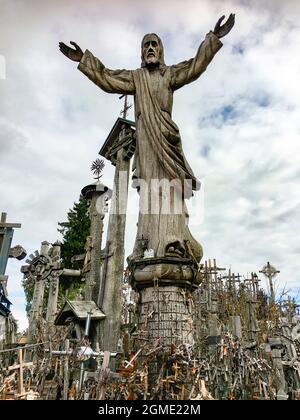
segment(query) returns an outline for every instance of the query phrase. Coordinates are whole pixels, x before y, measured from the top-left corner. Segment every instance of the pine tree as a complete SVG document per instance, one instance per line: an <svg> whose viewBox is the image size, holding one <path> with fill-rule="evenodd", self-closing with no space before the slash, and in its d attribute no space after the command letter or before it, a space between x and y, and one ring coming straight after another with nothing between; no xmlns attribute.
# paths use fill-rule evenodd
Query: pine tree
<svg viewBox="0 0 300 420"><path fill-rule="evenodd" d="M22 286L24 290L26 303L25 307L27 315L28 316L30 312L32 305L33 296L34 288L34 282L31 280L27 278L22 280Z"/></svg>
<svg viewBox="0 0 300 420"><path fill-rule="evenodd" d="M63 240L62 239L61 255L64 267L68 268L77 269L82 268L82 261L73 261L72 257L76 255L84 254L85 243L90 231L90 221L88 213L89 206L87 200L81 195L78 203L74 203L73 208L69 210L67 217L67 222L58 223L61 229L57 230L62 234ZM64 296L67 292L70 299L74 298L77 293L79 292L83 285L81 279L77 277L61 277L59 292L60 296Z"/></svg>

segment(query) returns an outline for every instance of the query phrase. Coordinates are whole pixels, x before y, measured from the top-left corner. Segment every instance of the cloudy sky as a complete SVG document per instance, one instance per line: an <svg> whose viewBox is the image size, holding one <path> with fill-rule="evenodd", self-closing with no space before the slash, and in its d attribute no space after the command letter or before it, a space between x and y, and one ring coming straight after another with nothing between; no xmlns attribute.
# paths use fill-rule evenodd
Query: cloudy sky
<svg viewBox="0 0 300 420"><path fill-rule="evenodd" d="M84 51L87 47L110 68L136 68L140 66L140 40L146 32L157 32L164 41L166 64L173 64L193 56L204 37L222 14L236 13L236 25L230 34L222 40L224 45L200 79L175 93L173 118L180 128L185 153L196 174L201 178L204 216L193 217L191 229L194 235L203 245L205 258L216 258L219 265L244 274L260 270L268 260L281 271L278 280L278 291L285 287L297 296L299 285L300 261L299 229L300 133L300 54L299 1L194 0L144 1L65 0L46 2L27 0L0 0L0 211L8 212L8 221L22 223L22 228L15 231L14 244L21 244L30 253L37 249L43 239L52 242L61 238L57 231L57 221L65 221L67 211L78 198L81 188L91 181L89 169L120 111L122 106L118 96L103 93L76 69L76 64L66 59L58 50L58 41L76 41ZM13 312L22 330L26 325L24 298L21 283L20 262L11 260L7 267L9 296L13 304ZM130 195L130 226L136 222L136 196L134 190ZM104 173L105 183L112 185L113 169L108 161ZM126 237L126 253L130 254L134 235L133 230Z"/></svg>

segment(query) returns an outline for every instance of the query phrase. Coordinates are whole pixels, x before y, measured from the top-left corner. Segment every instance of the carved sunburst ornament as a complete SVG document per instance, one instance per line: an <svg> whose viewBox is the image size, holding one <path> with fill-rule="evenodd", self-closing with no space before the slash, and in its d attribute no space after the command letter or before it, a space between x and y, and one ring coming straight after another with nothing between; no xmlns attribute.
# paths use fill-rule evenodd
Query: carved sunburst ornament
<svg viewBox="0 0 300 420"><path fill-rule="evenodd" d="M95 178L98 182L102 176L102 172L105 165L103 160L98 158L93 162L91 166L91 170L95 176L94 180Z"/></svg>

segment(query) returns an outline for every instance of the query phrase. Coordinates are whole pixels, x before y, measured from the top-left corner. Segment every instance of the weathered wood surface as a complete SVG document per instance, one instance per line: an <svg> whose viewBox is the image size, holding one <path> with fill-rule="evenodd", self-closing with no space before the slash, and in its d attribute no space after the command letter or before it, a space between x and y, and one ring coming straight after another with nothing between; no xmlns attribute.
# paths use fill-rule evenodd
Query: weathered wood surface
<svg viewBox="0 0 300 420"><path fill-rule="evenodd" d="M140 291L140 304L139 331L144 331L143 338L149 340L150 343L160 339L160 344L164 345L188 343L186 344L193 344L193 331L192 308L192 297L189 292L184 289L174 286L165 287L150 287Z"/></svg>
<svg viewBox="0 0 300 420"><path fill-rule="evenodd" d="M109 364L110 360L110 353L109 351L105 351L101 368L99 372L98 379L97 399L100 400L104 400L105 398L105 394L108 378L109 380L110 372Z"/></svg>
<svg viewBox="0 0 300 420"><path fill-rule="evenodd" d="M122 287L124 267L124 245L128 187L130 164L130 160L124 155L124 151L121 147L117 153L117 158L114 182L114 187L108 226L107 241L111 245L109 249L110 256L105 265L105 272L102 270L103 292L103 300L100 304L106 317L101 328L101 345L103 350L116 351L118 344L120 333L121 314L122 304Z"/></svg>
<svg viewBox="0 0 300 420"><path fill-rule="evenodd" d="M65 348L66 356L65 354L64 372L64 376L63 395L63 400L68 400L69 382L69 354L68 356L69 348L69 339L66 339L65 342Z"/></svg>
<svg viewBox="0 0 300 420"><path fill-rule="evenodd" d="M101 281L100 275L101 265L101 253L103 229L103 223L104 215L99 205L100 200L105 199L100 196L106 195L104 189L99 189L95 188L95 190L89 193L89 197L90 203L89 212L91 224L90 229L90 235L87 239L85 257L83 270L86 283L85 284L85 300L93 300L97 303Z"/></svg>

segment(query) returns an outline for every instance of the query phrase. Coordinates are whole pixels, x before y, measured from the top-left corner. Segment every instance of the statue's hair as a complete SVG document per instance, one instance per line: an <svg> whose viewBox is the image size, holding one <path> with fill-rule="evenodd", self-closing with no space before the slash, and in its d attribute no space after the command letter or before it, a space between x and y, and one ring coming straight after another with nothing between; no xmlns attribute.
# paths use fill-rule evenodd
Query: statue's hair
<svg viewBox="0 0 300 420"><path fill-rule="evenodd" d="M157 34L153 33L149 33L145 35L144 36L141 43L141 58L142 62L141 63L141 67L145 67L146 65L143 55L143 45L146 37L150 36L154 36L157 38L160 49L159 66L160 69L162 69L165 67L164 56L164 51L163 44L160 37Z"/></svg>

